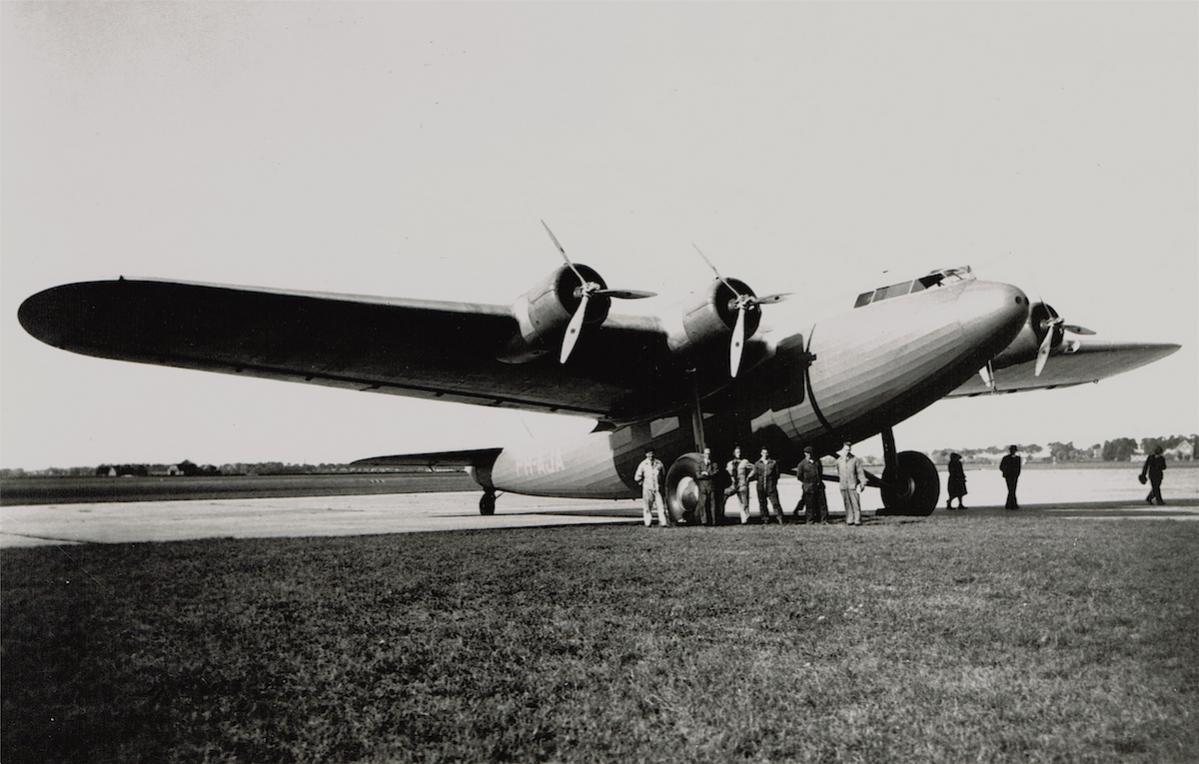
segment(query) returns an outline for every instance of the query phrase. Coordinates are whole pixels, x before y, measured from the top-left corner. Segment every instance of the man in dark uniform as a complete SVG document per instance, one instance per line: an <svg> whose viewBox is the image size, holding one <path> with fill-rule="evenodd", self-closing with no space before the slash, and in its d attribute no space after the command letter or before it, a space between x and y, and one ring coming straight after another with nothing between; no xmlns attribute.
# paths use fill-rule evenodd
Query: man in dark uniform
<svg viewBox="0 0 1199 764"><path fill-rule="evenodd" d="M1017 446L1013 445L1009 447L1009 453L1000 462L1000 471L1006 482L1008 491L1005 508L1010 510L1019 509L1016 493L1017 483L1021 470L1022 460L1017 454Z"/></svg>
<svg viewBox="0 0 1199 764"><path fill-rule="evenodd" d="M1146 499L1147 504L1153 505L1156 498L1156 505L1165 505L1161 492L1161 485L1166 464L1162 447L1158 445L1152 455L1148 456L1144 464L1141 475L1142 484L1147 476L1151 486L1151 490Z"/></svg>
<svg viewBox="0 0 1199 764"><path fill-rule="evenodd" d="M769 458L768 448L761 448L760 459L754 466L757 477L757 495L762 523L767 525L770 515L768 508L768 499L773 511L774 515L780 525L784 524L782 508L777 489L779 470L777 461Z"/></svg>
<svg viewBox="0 0 1199 764"><path fill-rule="evenodd" d="M698 520L702 525L713 526L719 524L715 480L719 467L712 461L710 448L704 448L699 471L696 476L699 504L697 508Z"/></svg>
<svg viewBox="0 0 1199 764"><path fill-rule="evenodd" d="M797 475L802 485L803 493L802 503L805 507L805 522L811 524L819 523L828 524L828 514L823 477L822 468L819 461L815 459L813 447L807 445L804 449L804 457L797 468Z"/></svg>

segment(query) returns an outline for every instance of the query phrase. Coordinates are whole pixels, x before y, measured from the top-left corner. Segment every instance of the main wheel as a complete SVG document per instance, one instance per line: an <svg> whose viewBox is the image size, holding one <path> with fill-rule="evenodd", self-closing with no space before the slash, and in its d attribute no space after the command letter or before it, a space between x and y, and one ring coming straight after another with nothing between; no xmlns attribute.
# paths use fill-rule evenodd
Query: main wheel
<svg viewBox="0 0 1199 764"><path fill-rule="evenodd" d="M699 490L696 477L699 473L703 455L695 453L688 453L681 456L674 461L667 472L665 489L666 493L665 497L666 507L675 522L697 523L699 515Z"/></svg>
<svg viewBox="0 0 1199 764"><path fill-rule="evenodd" d="M494 514L496 505L496 493L487 490L482 496L479 501L479 511L481 515L490 516Z"/></svg>
<svg viewBox="0 0 1199 764"><path fill-rule="evenodd" d="M881 495L887 514L923 516L930 515L938 505L940 493L940 477L934 464L925 454L913 451L903 451L896 455L896 469L885 469L882 479Z"/></svg>

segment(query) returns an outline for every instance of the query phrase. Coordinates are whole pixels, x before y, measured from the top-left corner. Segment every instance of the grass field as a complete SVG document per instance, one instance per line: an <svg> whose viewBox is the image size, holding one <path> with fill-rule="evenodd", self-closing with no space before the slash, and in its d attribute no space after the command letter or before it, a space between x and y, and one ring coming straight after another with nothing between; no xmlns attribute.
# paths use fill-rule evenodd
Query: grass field
<svg viewBox="0 0 1199 764"><path fill-rule="evenodd" d="M1022 761L1093 760L1194 761L1199 750L1199 523L1160 521L1095 522L968 512L917 521L890 519L865 526L651 529L617 526L293 540L258 540L14 549L2 552L1 758L5 762L60 760L580 760Z"/></svg>

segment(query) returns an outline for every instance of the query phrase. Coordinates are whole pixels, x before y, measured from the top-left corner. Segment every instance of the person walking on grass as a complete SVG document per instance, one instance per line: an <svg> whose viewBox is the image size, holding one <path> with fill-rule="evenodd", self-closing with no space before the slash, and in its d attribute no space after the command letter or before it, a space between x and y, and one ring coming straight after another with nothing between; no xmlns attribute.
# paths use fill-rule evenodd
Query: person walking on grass
<svg viewBox="0 0 1199 764"><path fill-rule="evenodd" d="M643 518L645 527L651 527L653 518L653 510L656 506L660 528L669 525L665 510L662 489L665 473L665 468L663 462L656 458L652 448L647 448L645 452L645 458L638 466L634 478L637 483L641 484L643 492Z"/></svg>
<svg viewBox="0 0 1199 764"><path fill-rule="evenodd" d="M948 465L948 478L947 487L948 493L947 510L955 509L952 505L954 499L959 500L957 509L966 510L962 499L967 492L966 483L966 478L960 454L951 453Z"/></svg>
<svg viewBox="0 0 1199 764"><path fill-rule="evenodd" d="M1006 482L1008 491L1005 508L1011 510L1019 509L1016 493L1017 483L1021 472L1022 460L1017 454L1017 446L1011 445L1008 453L1000 462L1000 471Z"/></svg>
<svg viewBox="0 0 1199 764"><path fill-rule="evenodd" d="M840 490L846 512L845 521L846 526L861 526L861 512L860 493L865 489L867 481L864 466L859 458L852 453L852 442L844 442L844 452L837 460L837 467Z"/></svg>
<svg viewBox="0 0 1199 764"><path fill-rule="evenodd" d="M1151 490L1146 498L1146 503L1152 505L1156 499L1156 505L1165 505L1161 493L1161 485L1166 467L1166 461L1163 455L1163 450L1162 446L1157 446L1152 454L1146 458L1140 477L1142 485L1147 477L1151 486Z"/></svg>

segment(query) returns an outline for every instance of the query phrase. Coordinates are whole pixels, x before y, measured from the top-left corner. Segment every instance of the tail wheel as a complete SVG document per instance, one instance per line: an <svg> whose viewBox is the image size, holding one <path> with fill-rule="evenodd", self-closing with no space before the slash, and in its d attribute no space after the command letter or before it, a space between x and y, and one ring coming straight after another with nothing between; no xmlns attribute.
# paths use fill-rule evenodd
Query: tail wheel
<svg viewBox="0 0 1199 764"><path fill-rule="evenodd" d="M903 451L896 454L896 468L885 470L882 479L881 493L884 506L889 514L924 516L930 515L938 505L940 493L940 477L933 462L923 453L912 451Z"/></svg>
<svg viewBox="0 0 1199 764"><path fill-rule="evenodd" d="M699 474L703 456L696 453L688 453L681 456L673 462L667 473L666 480L666 508L676 522L697 523L699 515L699 488L695 477Z"/></svg>
<svg viewBox="0 0 1199 764"><path fill-rule="evenodd" d="M483 494L479 501L479 511L482 516L490 516L494 514L496 505L496 493L488 491Z"/></svg>

